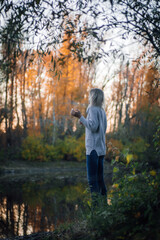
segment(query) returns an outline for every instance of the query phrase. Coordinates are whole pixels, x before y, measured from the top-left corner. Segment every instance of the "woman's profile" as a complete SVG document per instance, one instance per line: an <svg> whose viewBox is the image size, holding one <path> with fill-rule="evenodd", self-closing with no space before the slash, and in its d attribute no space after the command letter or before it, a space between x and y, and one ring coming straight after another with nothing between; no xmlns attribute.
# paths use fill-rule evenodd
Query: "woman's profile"
<svg viewBox="0 0 160 240"><path fill-rule="evenodd" d="M82 116L81 111L72 109L71 111L71 115L75 117L79 118L81 124L82 123L85 127L85 141L86 153L87 175L88 181L93 201L94 202L96 202L98 196L102 196L107 197L107 190L104 182L103 171L103 165L104 157L106 153L106 148L105 137L107 126L107 121L106 114L103 108L104 102L104 94L102 90L98 88L94 88L90 90L89 95L89 105L86 112L87 112L87 117ZM106 201L107 203L107 198Z"/></svg>

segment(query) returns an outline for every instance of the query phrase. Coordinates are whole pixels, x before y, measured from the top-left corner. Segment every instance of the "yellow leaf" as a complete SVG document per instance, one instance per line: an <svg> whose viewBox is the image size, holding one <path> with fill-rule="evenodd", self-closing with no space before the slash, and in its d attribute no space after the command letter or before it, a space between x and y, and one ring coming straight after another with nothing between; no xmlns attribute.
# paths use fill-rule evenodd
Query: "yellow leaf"
<svg viewBox="0 0 160 240"><path fill-rule="evenodd" d="M127 162L128 165L133 158L133 155L132 154L128 154L126 158Z"/></svg>
<svg viewBox="0 0 160 240"><path fill-rule="evenodd" d="M118 172L120 170L116 167L114 167L113 170L114 173Z"/></svg>
<svg viewBox="0 0 160 240"><path fill-rule="evenodd" d="M113 186L114 188L118 188L119 184L114 184Z"/></svg>
<svg viewBox="0 0 160 240"><path fill-rule="evenodd" d="M134 176L135 174L135 167L132 172L133 174Z"/></svg>
<svg viewBox="0 0 160 240"><path fill-rule="evenodd" d="M156 176L156 171L155 170L151 170L150 173L151 176Z"/></svg>
<svg viewBox="0 0 160 240"><path fill-rule="evenodd" d="M91 201L87 201L88 206L91 207Z"/></svg>

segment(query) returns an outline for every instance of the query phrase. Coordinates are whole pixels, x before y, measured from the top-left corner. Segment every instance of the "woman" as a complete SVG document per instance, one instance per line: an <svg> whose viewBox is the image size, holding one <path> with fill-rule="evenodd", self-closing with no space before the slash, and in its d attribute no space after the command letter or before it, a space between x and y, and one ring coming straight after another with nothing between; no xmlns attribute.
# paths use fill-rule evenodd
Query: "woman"
<svg viewBox="0 0 160 240"><path fill-rule="evenodd" d="M89 97L89 105L87 109L87 118L84 118L84 116L82 116L80 111L72 109L71 111L71 115L80 119L80 123L84 125L85 127L85 141L86 151L87 169L87 173L88 181L90 188L93 200L97 199L97 196L103 195L106 196L107 194L106 186L105 185L103 175L103 163L106 152L105 135L107 127L107 121L105 112L103 108L104 100L104 94L102 90L97 88L95 88L90 90Z"/></svg>

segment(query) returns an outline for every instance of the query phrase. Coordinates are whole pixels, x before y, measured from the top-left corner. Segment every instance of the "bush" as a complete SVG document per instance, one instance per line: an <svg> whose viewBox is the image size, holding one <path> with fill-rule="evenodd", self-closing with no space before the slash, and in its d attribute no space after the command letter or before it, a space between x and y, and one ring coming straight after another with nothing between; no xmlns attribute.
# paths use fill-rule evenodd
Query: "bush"
<svg viewBox="0 0 160 240"><path fill-rule="evenodd" d="M128 163L131 159L133 159L140 162L144 162L144 158L146 163L149 161L148 158L148 152L149 152L151 147L150 144L147 143L146 140L139 136L129 141L124 144L121 143L123 142L119 139L110 138L107 142L106 160L110 161L115 161L124 163Z"/></svg>
<svg viewBox="0 0 160 240"><path fill-rule="evenodd" d="M159 158L160 160L160 117L158 117L157 120L157 125L156 123L157 127L156 132L153 139L155 149L156 153L157 160Z"/></svg>
<svg viewBox="0 0 160 240"><path fill-rule="evenodd" d="M75 149L77 145L77 141L75 137L70 136L66 136L64 139L63 143L62 148L61 150L64 156L65 160L72 160L74 157L75 159L74 155Z"/></svg>
<svg viewBox="0 0 160 240"><path fill-rule="evenodd" d="M104 239L104 238L117 240L120 239L159 239L160 235L160 231L159 227L160 221L159 217L160 215L160 177L158 173L154 170L148 172L144 172L140 174L136 174L134 168L131 167L129 173L123 177L113 184L112 188L109 193L108 197L110 201L110 204L104 208L100 208L94 212L94 216L90 215L88 219L88 225L91 231L95 232L95 239Z"/></svg>
<svg viewBox="0 0 160 240"><path fill-rule="evenodd" d="M135 138L137 139L134 139L132 143L130 143L128 147L129 147L130 151L134 156L134 158L141 160L143 160L145 156L147 149L149 146L149 145L143 138L139 137Z"/></svg>
<svg viewBox="0 0 160 240"><path fill-rule="evenodd" d="M59 144L54 145L56 146L46 144L45 146L45 150L46 156L49 161L57 160L61 160L63 159L63 155L61 151L61 144L63 144L59 141L58 140Z"/></svg>
<svg viewBox="0 0 160 240"><path fill-rule="evenodd" d="M109 205L104 207L100 207L94 210L94 214L88 215L88 226L94 235L93 239L104 239L113 240L126 239L135 240L139 239L143 240L154 239L160 239L160 218L159 220L160 212L160 178L159 169L154 168L154 165L148 164L147 157L147 153L150 146L146 141L146 140L139 136L134 139L126 142L122 144L121 140L110 138L110 140L107 144L107 157L110 158L113 166L113 185L108 192L108 199ZM154 142L157 155L159 154L159 124L153 140ZM152 160L153 162L154 157L153 155Z"/></svg>
<svg viewBox="0 0 160 240"><path fill-rule="evenodd" d="M121 142L121 141L113 139L112 137L108 142L107 140L106 150L106 154L105 158L106 160L111 162L114 159L119 159L120 155L120 150L122 150L124 146L123 145Z"/></svg>
<svg viewBox="0 0 160 240"><path fill-rule="evenodd" d="M29 136L25 139L23 140L22 147L21 155L24 160L35 161L43 161L62 160L62 159L69 160L76 160L80 161L85 159L85 152L84 135L77 139L75 137L69 136L64 138L64 140L60 139L56 139L55 145L50 145L43 142L43 137L41 136Z"/></svg>
<svg viewBox="0 0 160 240"><path fill-rule="evenodd" d="M60 139L56 141L56 145L57 149L59 146L60 151L63 156L64 159L67 160L76 160L80 161L85 159L85 151L84 136L83 134L80 138L76 139L76 137L72 136L68 136L63 139L65 140L60 140Z"/></svg>
<svg viewBox="0 0 160 240"><path fill-rule="evenodd" d="M74 150L74 154L73 152L75 158L79 161L85 160L86 156L85 141L85 136L84 134L79 138L77 139L76 146Z"/></svg>
<svg viewBox="0 0 160 240"><path fill-rule="evenodd" d="M23 140L22 147L21 155L24 160L35 161L48 161L47 157L46 156L46 149L45 145L44 145L42 140L42 136L28 136L27 138Z"/></svg>

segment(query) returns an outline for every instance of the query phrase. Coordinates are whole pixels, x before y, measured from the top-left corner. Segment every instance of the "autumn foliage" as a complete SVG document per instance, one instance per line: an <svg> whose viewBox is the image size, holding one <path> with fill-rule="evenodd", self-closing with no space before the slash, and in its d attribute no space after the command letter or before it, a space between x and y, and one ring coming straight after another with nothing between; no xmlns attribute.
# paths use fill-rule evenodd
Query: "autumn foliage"
<svg viewBox="0 0 160 240"><path fill-rule="evenodd" d="M11 52L6 52L4 44L3 54L4 62L1 69L4 81L0 86L2 95L0 108L1 114L0 122L1 134L1 145L4 149L11 148L15 146L21 146L22 142L22 150L26 142L31 141L30 144L38 147L39 144L57 145L58 141L65 139L65 136L73 135L76 130L77 134L75 138L80 137L84 132L75 119L70 118L70 114L71 108L79 108L84 114L86 109L88 101L88 89L91 85L91 75L90 66L77 58L71 50L71 36L64 36L64 40L62 45L57 52L51 49L46 52L41 52L25 50L20 52L9 41ZM22 152L22 157L25 159L34 159L42 161L50 160L52 157L46 157L45 153L40 154L40 152L37 148L33 155L35 155L37 151L41 157L29 155L30 148L28 144L29 150ZM16 50L19 53L13 57ZM79 158L81 154L77 152L76 154ZM42 145L39 149L43 151ZM84 148L84 140L83 144L82 148ZM57 155L58 159L62 154L59 156ZM51 156L55 159L56 157Z"/></svg>
<svg viewBox="0 0 160 240"><path fill-rule="evenodd" d="M74 159L81 160L85 159L84 138L84 129L78 122L78 121L70 116L70 112L71 108L78 108L85 115L86 110L88 103L88 90L93 86L92 77L94 73L94 64L88 64L84 61L78 58L72 50L72 46L76 41L75 36L68 35L64 35L63 43L56 52L50 48L46 52L41 51L18 50L17 46L9 41L2 46L2 55L4 60L1 69L3 80L0 85L1 96L0 113L0 117L1 159L7 150L8 158L21 158L31 160L47 161L59 159ZM116 75L111 87L111 94L106 97L106 110L108 119L107 151L106 159L110 161L114 159L119 159L127 153L132 154L135 159L149 159L152 161L154 149L153 137L157 130L156 119L160 113L159 108L159 100L160 96L159 85L159 72L158 67L155 62L146 60L143 55L138 60L125 64L121 64L118 75ZM6 51L8 43L10 51ZM113 150L108 145L111 142ZM20 153L15 156L14 151ZM31 149L35 145L36 150Z"/></svg>

